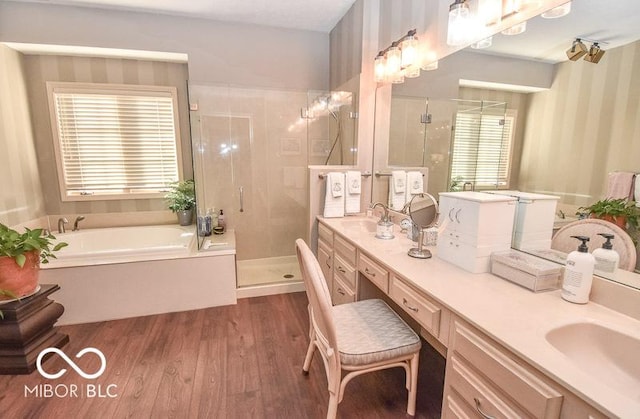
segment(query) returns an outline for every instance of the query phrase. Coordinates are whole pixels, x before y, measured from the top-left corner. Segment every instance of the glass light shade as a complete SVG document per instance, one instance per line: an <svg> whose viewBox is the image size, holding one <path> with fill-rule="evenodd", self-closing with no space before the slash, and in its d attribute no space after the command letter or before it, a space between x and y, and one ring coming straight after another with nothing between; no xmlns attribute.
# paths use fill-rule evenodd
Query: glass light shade
<svg viewBox="0 0 640 419"><path fill-rule="evenodd" d="M378 55L374 61L374 77L375 81L380 83L385 81L386 67L386 58L382 55Z"/></svg>
<svg viewBox="0 0 640 419"><path fill-rule="evenodd" d="M478 15L480 22L486 26L490 26L501 22L502 14L502 0L478 0Z"/></svg>
<svg viewBox="0 0 640 419"><path fill-rule="evenodd" d="M468 40L468 30L472 23L469 7L465 2L465 0L456 0L450 7L448 22L447 44L453 46L457 46L465 44Z"/></svg>
<svg viewBox="0 0 640 419"><path fill-rule="evenodd" d="M418 56L418 44L417 39L413 36L409 36L404 40L400 43L401 55L401 65L403 68L408 67L413 65L417 62Z"/></svg>
<svg viewBox="0 0 640 419"><path fill-rule="evenodd" d="M471 43L471 48L478 49L483 49L488 48L492 46L492 37L489 37L472 44Z"/></svg>
<svg viewBox="0 0 640 419"><path fill-rule="evenodd" d="M437 70L438 68L438 60L436 60L434 61L422 66L421 68L426 71L430 71Z"/></svg>
<svg viewBox="0 0 640 419"><path fill-rule="evenodd" d="M504 30L500 33L511 36L512 35L517 35L522 33L526 31L526 21L524 21L509 28Z"/></svg>
<svg viewBox="0 0 640 419"><path fill-rule="evenodd" d="M562 17L565 16L570 13L571 9L571 1L569 1L569 2L555 8L549 10L541 14L541 17L549 19Z"/></svg>
<svg viewBox="0 0 640 419"><path fill-rule="evenodd" d="M393 46L388 49L385 55L386 59L386 79L393 83L402 83L404 80L404 76L401 70L401 50L397 46Z"/></svg>
<svg viewBox="0 0 640 419"><path fill-rule="evenodd" d="M407 78L415 78L420 76L420 67L417 65L411 65L413 66L406 67L404 70L404 76Z"/></svg>
<svg viewBox="0 0 640 419"><path fill-rule="evenodd" d="M438 59L437 54L433 51L428 50L425 46L421 53L421 64L420 66L422 70L429 71L434 70L438 68Z"/></svg>
<svg viewBox="0 0 640 419"><path fill-rule="evenodd" d="M520 11L522 7L522 0L505 0L503 4L503 12L502 10L503 17L505 16L509 16Z"/></svg>

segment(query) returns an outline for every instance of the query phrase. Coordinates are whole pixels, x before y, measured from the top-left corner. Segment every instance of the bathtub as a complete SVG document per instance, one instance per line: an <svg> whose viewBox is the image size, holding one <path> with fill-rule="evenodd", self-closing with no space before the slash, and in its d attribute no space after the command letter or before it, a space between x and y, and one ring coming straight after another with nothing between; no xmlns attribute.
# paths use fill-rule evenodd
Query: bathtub
<svg viewBox="0 0 640 419"><path fill-rule="evenodd" d="M61 267L95 265L187 257L196 250L194 227L168 226L139 226L80 230L56 235L57 240L65 242L69 245L55 253L56 259L50 259L50 263L43 265L43 268L57 268Z"/></svg>
<svg viewBox="0 0 640 419"><path fill-rule="evenodd" d="M198 309L236 303L235 233L231 230L215 239L226 245L213 246L213 250L197 251L195 227L167 226L126 227L90 229L56 235L57 239L70 245L56 253L57 259L50 259L50 263L41 265L40 283L58 284L61 289L50 297L62 304L66 310L58 320L59 325L86 323Z"/></svg>

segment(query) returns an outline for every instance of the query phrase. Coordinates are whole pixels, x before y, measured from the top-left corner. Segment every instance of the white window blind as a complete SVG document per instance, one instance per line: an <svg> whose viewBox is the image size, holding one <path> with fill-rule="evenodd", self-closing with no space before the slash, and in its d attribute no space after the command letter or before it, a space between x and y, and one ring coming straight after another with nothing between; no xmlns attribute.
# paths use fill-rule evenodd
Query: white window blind
<svg viewBox="0 0 640 419"><path fill-rule="evenodd" d="M60 183L64 200L92 199L114 199L150 197L158 196L170 183L179 180L179 138L177 134L176 99L175 88L159 87L145 87L139 90L139 86L86 85L74 86L66 83L61 86L52 85L49 90L54 110L55 129L57 133L56 150L59 160L58 165L61 175Z"/></svg>
<svg viewBox="0 0 640 419"><path fill-rule="evenodd" d="M512 147L513 130L515 119L515 112L507 112L507 116L462 112L458 112L456 116L454 135L451 170L450 178L460 183L471 182L477 188L508 188Z"/></svg>

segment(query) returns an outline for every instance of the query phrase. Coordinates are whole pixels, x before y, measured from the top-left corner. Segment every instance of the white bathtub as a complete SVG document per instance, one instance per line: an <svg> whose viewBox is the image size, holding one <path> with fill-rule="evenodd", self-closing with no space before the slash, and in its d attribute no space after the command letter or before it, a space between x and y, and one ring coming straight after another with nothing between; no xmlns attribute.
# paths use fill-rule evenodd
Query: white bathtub
<svg viewBox="0 0 640 419"><path fill-rule="evenodd" d="M56 235L57 240L68 243L68 246L55 253L56 259L50 259L50 264L43 264L43 268L53 268L142 261L185 257L196 250L194 227L183 227L175 225L165 226L143 226L91 229L69 232Z"/></svg>
<svg viewBox="0 0 640 419"><path fill-rule="evenodd" d="M215 238L227 244L208 251L197 251L195 240L194 227L167 226L125 227L84 230L56 235L57 239L68 243L50 263L41 265L40 282L58 284L61 289L50 297L63 305L66 310L57 323L61 325L93 322L197 309L236 303L235 236L233 230Z"/></svg>

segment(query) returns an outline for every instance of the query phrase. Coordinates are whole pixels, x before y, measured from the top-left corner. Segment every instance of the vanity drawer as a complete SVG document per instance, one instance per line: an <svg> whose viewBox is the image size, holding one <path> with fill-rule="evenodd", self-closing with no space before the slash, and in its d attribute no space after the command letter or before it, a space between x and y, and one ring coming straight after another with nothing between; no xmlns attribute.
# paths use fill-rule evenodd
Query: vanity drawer
<svg viewBox="0 0 640 419"><path fill-rule="evenodd" d="M353 291L341 281L340 277L335 277L333 282L332 299L334 305L355 302L355 292Z"/></svg>
<svg viewBox="0 0 640 419"><path fill-rule="evenodd" d="M351 291L355 292L356 286L356 271L354 267L342 259L341 255L337 255L334 255L334 260L333 264L334 268L334 276L339 277L346 286L350 288Z"/></svg>
<svg viewBox="0 0 640 419"><path fill-rule="evenodd" d="M450 348L453 352L451 359L464 359L464 365L471 365L491 380L491 386L498 389L512 400L517 401L519 407L525 410L528 415L535 417L554 418L559 417L563 400L563 396L523 365L517 362L505 351L459 321L455 319ZM457 388L456 381L449 381L451 386ZM452 370L452 380L456 377L457 372ZM470 404L474 404L472 399Z"/></svg>
<svg viewBox="0 0 640 419"><path fill-rule="evenodd" d="M472 409L456 392L450 392L446 397L443 404L442 417L446 419L475 419L478 417L478 413Z"/></svg>
<svg viewBox="0 0 640 419"><path fill-rule="evenodd" d="M318 225L318 237L329 245L329 247L333 247L333 232L330 228L319 222Z"/></svg>
<svg viewBox="0 0 640 419"><path fill-rule="evenodd" d="M329 290L333 289L332 288L333 276L333 259L331 250L321 241L319 239L318 244L318 261L319 263Z"/></svg>
<svg viewBox="0 0 640 419"><path fill-rule="evenodd" d="M505 400L476 372L463 361L455 355L449 359L449 384L453 390L449 392L449 395L454 395L459 397L458 407L462 409L470 407L476 411L474 417L511 418L520 418L528 416L525 412Z"/></svg>
<svg viewBox="0 0 640 419"><path fill-rule="evenodd" d="M334 251L340 255L342 259L352 266L356 267L356 250L355 246L351 244L343 238L336 233L334 240Z"/></svg>
<svg viewBox="0 0 640 419"><path fill-rule="evenodd" d="M434 337L439 338L441 314L442 309L430 301L423 295L410 287L397 277L392 275L390 286L389 294L392 299L401 307L415 319Z"/></svg>
<svg viewBox="0 0 640 419"><path fill-rule="evenodd" d="M388 271L363 254L359 254L358 261L358 268L361 273L386 294L388 294L389 286L389 275Z"/></svg>

